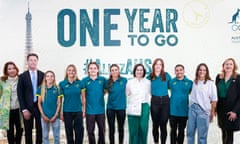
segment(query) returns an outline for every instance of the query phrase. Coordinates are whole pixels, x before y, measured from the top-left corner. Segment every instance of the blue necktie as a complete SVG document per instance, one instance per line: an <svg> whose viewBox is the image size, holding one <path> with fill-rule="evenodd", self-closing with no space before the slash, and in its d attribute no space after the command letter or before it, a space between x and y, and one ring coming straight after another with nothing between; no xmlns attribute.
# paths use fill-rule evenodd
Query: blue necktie
<svg viewBox="0 0 240 144"><path fill-rule="evenodd" d="M35 72L31 72L32 77L31 81L32 80L33 94L33 101L36 102L37 100L36 94L37 88L37 80Z"/></svg>

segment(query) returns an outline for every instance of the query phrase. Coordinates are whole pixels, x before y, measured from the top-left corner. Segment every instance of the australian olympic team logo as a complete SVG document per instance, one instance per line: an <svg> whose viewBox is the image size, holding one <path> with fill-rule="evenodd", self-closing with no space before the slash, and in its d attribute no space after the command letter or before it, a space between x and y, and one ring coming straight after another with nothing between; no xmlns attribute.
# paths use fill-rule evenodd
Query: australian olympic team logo
<svg viewBox="0 0 240 144"><path fill-rule="evenodd" d="M237 8L235 12L232 14L231 21L227 23L231 24L231 29L234 33L235 34L231 36L231 38L232 42L237 43L239 43L240 41L240 34L239 36L240 32L240 8Z"/></svg>
<svg viewBox="0 0 240 144"><path fill-rule="evenodd" d="M233 15L232 14L232 18L231 22L228 23L232 24L232 30L237 33L240 33L240 11L239 7Z"/></svg>

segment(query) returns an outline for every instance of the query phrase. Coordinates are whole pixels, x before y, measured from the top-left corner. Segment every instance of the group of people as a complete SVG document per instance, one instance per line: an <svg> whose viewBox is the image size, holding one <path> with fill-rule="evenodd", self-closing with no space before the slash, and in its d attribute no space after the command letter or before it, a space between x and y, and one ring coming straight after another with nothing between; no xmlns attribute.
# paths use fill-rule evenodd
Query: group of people
<svg viewBox="0 0 240 144"><path fill-rule="evenodd" d="M20 144L24 126L25 132L25 144L33 144L32 135L33 124L35 123L36 133L36 144L49 144L49 137L50 125L52 128L55 144L60 144L60 120L64 121L67 144L79 144L83 143L84 129L83 119L86 118L86 127L89 144L105 144L105 116L106 114L109 130L109 140L110 144L115 144L115 121L117 122L118 138L118 144L124 144L124 125L126 116L128 120L129 140L129 144L147 144L147 140L149 120L149 115L151 115L153 140L155 144L165 144L168 135L167 128L168 120L170 123L170 138L171 144L183 144L186 130L188 144L194 144L196 130L198 134L197 140L199 144L207 144L207 139L209 124L217 114L218 124L222 132L222 144L233 144L233 137L234 131L240 130L240 76L237 72L237 64L233 58L229 58L224 61L222 65L222 72L217 75L215 82L210 78L208 66L204 63L199 64L196 70L195 77L193 81L186 77L184 71L184 66L180 64L175 65L175 77L171 78L170 74L164 70L164 59L158 58L153 61L151 74L147 75L146 70L143 64L135 64L133 71L133 78L128 79L121 76L118 65L112 64L110 68L110 75L107 79L99 75L100 71L99 65L95 62L89 62L87 69L88 75L81 80L78 77L76 66L72 64L67 66L64 79L57 85L54 72L50 70L44 73L37 68L38 60L38 55L34 53L30 53L27 57L28 70L19 75L19 71L14 62L9 62L5 63L0 83L0 128L7 130L7 135L9 144ZM95 134L95 124L97 124L98 130L98 140L96 143ZM104 97L107 94L106 112Z"/></svg>

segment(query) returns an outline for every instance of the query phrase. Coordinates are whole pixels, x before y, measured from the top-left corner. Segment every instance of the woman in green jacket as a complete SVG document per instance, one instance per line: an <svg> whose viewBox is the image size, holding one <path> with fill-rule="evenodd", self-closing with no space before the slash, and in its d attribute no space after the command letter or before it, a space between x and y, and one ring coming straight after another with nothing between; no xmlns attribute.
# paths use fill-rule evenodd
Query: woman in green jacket
<svg viewBox="0 0 240 144"><path fill-rule="evenodd" d="M17 93L18 73L19 71L17 67L14 62L8 62L4 64L3 75L0 82L1 87L0 94L1 94L0 99L0 110L1 108L0 115L0 128L3 129L7 130L8 143L11 144L21 144L21 140L23 129L21 123L21 117L20 113L19 104ZM14 132L14 129L16 129L16 132Z"/></svg>

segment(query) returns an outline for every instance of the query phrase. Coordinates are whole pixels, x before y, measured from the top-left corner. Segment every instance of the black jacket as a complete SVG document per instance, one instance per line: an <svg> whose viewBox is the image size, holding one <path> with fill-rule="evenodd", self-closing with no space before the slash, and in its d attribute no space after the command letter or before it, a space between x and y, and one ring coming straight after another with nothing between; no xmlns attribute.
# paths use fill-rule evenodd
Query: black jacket
<svg viewBox="0 0 240 144"><path fill-rule="evenodd" d="M30 77L29 71L24 71L19 77L17 89L17 92L20 105L20 109L22 110L26 109L32 112L33 108L33 89L31 79L31 75ZM42 82L44 75L44 73L38 70L37 71L37 86L40 86Z"/></svg>
<svg viewBox="0 0 240 144"><path fill-rule="evenodd" d="M238 76L236 78L232 78L232 80L227 91L226 98L220 98L218 94L217 113L218 119L218 123L219 127L228 130L239 130L240 128L240 117L239 119L240 113L240 75L236 75ZM234 121L232 122L228 120L228 116L227 113L231 111L236 113L238 118ZM219 87L218 85L221 79L220 80L219 74L216 78L216 84L218 93L219 93Z"/></svg>

